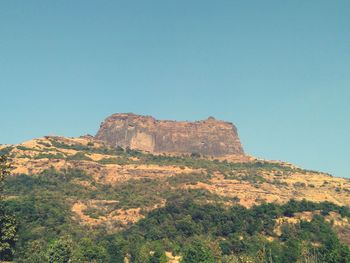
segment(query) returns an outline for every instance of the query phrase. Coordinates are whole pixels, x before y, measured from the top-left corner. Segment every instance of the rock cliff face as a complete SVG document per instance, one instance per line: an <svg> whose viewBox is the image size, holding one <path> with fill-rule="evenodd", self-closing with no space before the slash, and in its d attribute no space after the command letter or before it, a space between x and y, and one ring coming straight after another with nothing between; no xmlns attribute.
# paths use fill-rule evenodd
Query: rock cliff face
<svg viewBox="0 0 350 263"><path fill-rule="evenodd" d="M128 147L134 149L155 153L186 154L197 153L207 156L245 155L238 136L236 127L231 123L217 120L212 117L202 121L190 122L180 121L182 122L157 120L152 117L137 115L131 113L114 114L109 117L102 123L98 132L95 137L115 147L119 146L124 148Z"/></svg>

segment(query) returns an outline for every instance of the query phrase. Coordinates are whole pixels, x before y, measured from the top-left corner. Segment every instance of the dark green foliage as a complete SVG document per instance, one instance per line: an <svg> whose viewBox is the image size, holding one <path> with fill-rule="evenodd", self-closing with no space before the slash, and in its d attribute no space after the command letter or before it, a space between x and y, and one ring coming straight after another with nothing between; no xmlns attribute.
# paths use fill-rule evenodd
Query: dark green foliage
<svg viewBox="0 0 350 263"><path fill-rule="evenodd" d="M49 247L47 253L47 261L50 263L65 263L72 262L73 255L72 254L72 249L73 245L71 240L66 237L64 237L54 241Z"/></svg>
<svg viewBox="0 0 350 263"><path fill-rule="evenodd" d="M298 259L301 259L301 243L298 239L294 238L290 238L292 239L288 239L284 245L287 249L284 249L284 252L282 256L282 262L291 263L293 263L297 262Z"/></svg>
<svg viewBox="0 0 350 263"><path fill-rule="evenodd" d="M3 184L6 177L10 175L11 164L7 155L0 155L0 260L11 260L15 251L15 244L17 240L17 223L15 218L11 212L4 206L3 197Z"/></svg>
<svg viewBox="0 0 350 263"><path fill-rule="evenodd" d="M85 234L79 231L79 227L69 221L68 208L55 206L41 197L41 203L22 201L17 209L8 201L8 206L21 215L26 224L26 228L20 231L22 241L19 248L25 253L34 240L44 240L44 244L52 244L40 249L45 250L48 258L60 255L64 258L69 255L84 262L123 262L123 258L129 253L132 262L165 262L164 250L180 253L183 257L183 262L218 262L211 245L219 241L220 257L224 255L245 255L253 258L260 254L267 259L272 257L274 262L295 262L301 258L305 249L324 259L324 262L347 262L350 258L349 248L341 244L332 230L331 225L324 220L322 216L315 216L313 220L309 222L302 221L298 224L290 225L286 224L282 229L282 234L278 241L268 242L263 236L268 235L276 236L273 232L274 224L274 219L284 215L292 207L294 211L313 211L322 208L329 209L329 204L317 204L305 201L300 202L292 201L284 205L265 204L248 209L240 206L234 206L229 209L213 204L199 205L189 197L179 195L169 199L165 207L151 212L143 219L129 229L111 238L90 231ZM77 246L68 247L61 239L56 237L61 233L70 233L74 239L78 238ZM86 235L96 235L92 238L80 238ZM318 247L312 247L312 243L319 243ZM334 206L334 210L340 210L340 207ZM40 214L41 206L45 214ZM74 230L67 225L74 225Z"/></svg>
<svg viewBox="0 0 350 263"><path fill-rule="evenodd" d="M212 251L199 240L195 240L186 247L184 251L182 260L180 261L183 263L215 263L215 259L212 253Z"/></svg>
<svg viewBox="0 0 350 263"><path fill-rule="evenodd" d="M69 201L65 195L68 192L74 196L84 193L84 189L74 184L70 183L73 178L84 178L85 175L75 170L64 171L60 172L52 169L44 172L42 175L32 176L21 175L8 178L6 184L5 193L9 195L17 195L19 196L5 201L6 208L20 220L18 229L19 239L17 243L17 256L20 260L29 259L22 262L34 262L39 258L43 258L43 255L37 254L34 258L29 251L42 244L42 250L44 251L50 242L62 233L71 232L68 230L72 225ZM69 185L75 186L75 188L67 187ZM32 242L37 241L37 243Z"/></svg>
<svg viewBox="0 0 350 263"><path fill-rule="evenodd" d="M116 155L117 151L115 149L107 147L99 147L101 148L94 147L94 145L89 144L85 146L85 145L74 143L76 144L67 144L63 142L61 142L52 138L50 138L50 141L53 147L64 149L69 149L78 151L82 152L91 153L97 153L109 155Z"/></svg>
<svg viewBox="0 0 350 263"><path fill-rule="evenodd" d="M6 176L10 175L11 164L10 163L8 155L0 155L0 199L2 196L2 190L4 181L6 177Z"/></svg>
<svg viewBox="0 0 350 263"><path fill-rule="evenodd" d="M105 247L95 242L89 238L83 238L78 242L77 247L75 252L75 258L76 262L90 262L103 263L108 262L109 255Z"/></svg>
<svg viewBox="0 0 350 263"><path fill-rule="evenodd" d="M48 251L46 251L47 244L48 243L43 240L39 239L35 239L27 242L24 248L20 248L20 251L17 251L16 256L16 262L23 263L31 263L46 262L48 261L47 256Z"/></svg>
<svg viewBox="0 0 350 263"><path fill-rule="evenodd" d="M91 158L90 158L83 153L82 152L78 152L75 154L67 157L67 160L74 160L79 161L84 160L91 161Z"/></svg>
<svg viewBox="0 0 350 263"><path fill-rule="evenodd" d="M41 159L45 158L52 159L63 159L66 157L61 153L52 154L48 153L40 153L33 158L35 159Z"/></svg>
<svg viewBox="0 0 350 263"><path fill-rule="evenodd" d="M191 153L190 157L193 158L199 158L202 156L198 153L194 152L192 153Z"/></svg>
<svg viewBox="0 0 350 263"><path fill-rule="evenodd" d="M49 143L44 142L40 141L37 142L37 143L44 146L49 148L53 146Z"/></svg>
<svg viewBox="0 0 350 263"><path fill-rule="evenodd" d="M150 256L150 258L149 262L152 263L166 263L167 261L167 257L166 257L164 249L161 246L157 245L153 252L153 255Z"/></svg>
<svg viewBox="0 0 350 263"><path fill-rule="evenodd" d="M199 262L212 253L211 251L203 252L203 248L193 248L193 240L198 240L198 237L207 237L214 243L220 240L219 246L223 255L245 255L254 258L258 255L262 255L267 261L271 257L276 262L295 262L303 257L302 251L310 251L310 257L317 254L319 258L324 257L327 262L347 262L350 260L348 248L340 243L332 229L330 224L325 221L322 216L315 216L311 222L302 221L298 224L286 224L282 229L282 234L278 241L270 242L263 236L277 236L273 231L275 224L274 219L290 213L292 208L294 212L323 210L323 208L329 210L330 203L314 203L306 201L297 202L292 201L284 205L264 204L247 209L240 206L234 206L230 209L214 205L198 205L190 199L182 198L178 199L168 200L166 207L159 209L148 214L146 218L142 220L125 233L127 239L138 236L141 243L152 241L160 241L166 245L170 239L169 250L177 251L186 256L183 262ZM345 209L332 205L335 212ZM331 254L336 258L332 261L328 258ZM313 243L320 243L321 246L313 247ZM213 262L211 255L208 262ZM195 251L202 251L198 255Z"/></svg>
<svg viewBox="0 0 350 263"><path fill-rule="evenodd" d="M0 261L3 260L11 260L15 251L15 244L17 240L17 223L15 217L10 213L7 210L3 205L4 204L0 204Z"/></svg>
<svg viewBox="0 0 350 263"><path fill-rule="evenodd" d="M293 184L294 187L299 188L305 188L306 186L306 184L302 182L297 182Z"/></svg>
<svg viewBox="0 0 350 263"><path fill-rule="evenodd" d="M24 198L32 198L36 196L42 197L46 194L59 196L61 197L57 200L61 200L65 197L90 197L95 194L94 191L89 191L88 189L84 188L79 185L74 183L74 180L92 180L85 173L80 170L72 169L58 171L52 168L53 169L46 170L40 174L31 176L24 175L20 175L13 177L8 178L6 184L5 194L10 195L20 195Z"/></svg>
<svg viewBox="0 0 350 263"><path fill-rule="evenodd" d="M98 161L99 163L104 164L115 164L122 165L130 163L128 159L124 157L125 158L121 157L113 157L109 158L104 158Z"/></svg>
<svg viewBox="0 0 350 263"><path fill-rule="evenodd" d="M1 149L0 150L0 156L5 156L9 154L10 154L10 153L14 147L12 146L8 146L6 147L5 147Z"/></svg>
<svg viewBox="0 0 350 263"><path fill-rule="evenodd" d="M203 190L180 190L179 185L190 185L199 182L209 183L210 173L201 173L183 174L167 178L130 180L116 185L100 184L80 170L70 169L58 171L52 168L40 174L31 176L23 175L7 178L4 190L5 195L10 196L4 203L7 213L19 219L19 239L17 243L16 262L89 262L123 262L126 256L133 262L166 262L165 250L183 256L183 262L219 262L225 256L227 260L239 256L246 256L258 261L258 257L263 258L264 262L296 262L306 254L310 257L316 257L324 262L350 262L349 249L340 242L329 223L323 217L333 211L345 217L350 217L350 210L346 207L341 207L328 202L319 203L292 200L283 205L264 204L248 209L238 205L228 208L220 204L230 200ZM258 185L263 180L259 173L260 169L271 169L287 174L295 168L262 162L246 164L237 164L186 157L154 156L127 149L115 151L111 157L100 161L102 163L140 163L166 165L181 165L196 168L204 168L208 171L221 171L226 177L252 181ZM118 233L107 234L105 227L85 228L72 219L71 207L74 202L93 199L119 201L100 208L89 208L83 212L95 218L120 208L140 208L145 217L137 223ZM277 236L274 231L276 218L293 215L298 212L318 210L322 211L309 222L302 221L297 224L285 224L282 228L282 236ZM78 146L87 150L72 158L78 160L85 160L86 154L94 152L88 146ZM160 203L166 199L166 206L148 213L146 209ZM85 187L78 181L83 181L94 187ZM267 240L266 236L273 236L274 242ZM245 176L236 175L245 170ZM105 175L101 174L100 179Z"/></svg>
<svg viewBox="0 0 350 263"><path fill-rule="evenodd" d="M40 151L40 150L32 148L27 147L20 145L15 147L18 149L24 151Z"/></svg>

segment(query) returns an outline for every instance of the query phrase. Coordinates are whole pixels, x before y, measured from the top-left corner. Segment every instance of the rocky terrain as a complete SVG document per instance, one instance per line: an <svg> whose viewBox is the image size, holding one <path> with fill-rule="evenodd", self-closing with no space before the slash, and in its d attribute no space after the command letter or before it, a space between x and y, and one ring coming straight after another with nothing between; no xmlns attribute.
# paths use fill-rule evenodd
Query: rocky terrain
<svg viewBox="0 0 350 263"><path fill-rule="evenodd" d="M104 141L113 147L118 147L140 150L155 154L163 153L174 154L189 154L193 153L208 156L245 155L238 136L236 127L231 123L220 121L210 117L206 120L193 122L161 121L149 116L144 116L128 113L126 114L115 114L107 118L101 125L100 129L96 135L96 139Z"/></svg>
<svg viewBox="0 0 350 263"><path fill-rule="evenodd" d="M125 225L141 218L143 213L164 205L166 199L169 193L179 190L198 190L203 191L203 201L207 202L218 201L226 205L240 204L246 207L267 202L284 203L291 199L301 200L305 199L318 202L327 201L340 205L350 205L350 180L336 177L319 172L305 170L283 162L258 160L253 158L235 160L229 157L229 161L224 159L212 159L189 156L177 156L155 155L138 151L117 151L104 142L89 136L77 138L67 138L56 136L48 136L43 138L36 139L17 145L0 146L0 151L9 153L12 157L13 167L12 173L14 177L21 175L34 176L47 173L50 169L57 172L75 170L79 170L87 176L74 178L71 183L89 191L97 191L96 185L123 189L127 187L140 199L145 199L145 202L133 203L124 206L119 203L129 203L131 196L103 199L77 199L71 205L71 209L82 224L111 224L112 221L118 225ZM91 218L83 213L90 208L97 209L98 206L101 211L101 216L97 218ZM111 206L111 202L120 204L113 210L104 208Z"/></svg>
<svg viewBox="0 0 350 263"><path fill-rule="evenodd" d="M286 162L262 160L244 154L236 129L232 124L210 118L204 121L189 122L158 121L153 118L131 114L115 114L105 120L96 136L85 136L74 138L51 136L35 139L16 145L0 145L0 154L6 154L10 157L12 165L11 175L6 181L3 194L7 205L23 222L20 228L19 258L26 258L35 250L48 250L51 240L68 233L79 242L82 236L93 236L95 243L102 238L113 244L109 237L114 234L129 244L121 253L122 257L118 262L149 262L128 260L137 257L131 253L142 253L144 248L150 256L154 253L153 249L157 244L163 246L168 262L179 262L187 245L180 249L182 242L190 242L198 233L202 233L201 239L208 243L212 250L223 258L224 248L216 245L226 242L228 233L236 233L234 228L246 229L244 240L263 247L260 252L266 256L265 245L277 245L288 254L290 247L286 239L293 239L295 235L302 237L308 232L308 257L315 257L315 248L320 248L334 233L341 242L350 246L350 180L315 171L306 170ZM243 236L231 235L232 249L238 256L241 248L234 247L242 242ZM205 227L209 224L215 224L211 228L213 240L209 241ZM135 250L133 237L143 240ZM317 241L325 230L327 234L321 243ZM234 262L264 262L260 261L241 261L236 258ZM318 253L325 255L332 254L322 250ZM244 212L249 220L239 217ZM304 258L304 252L294 252ZM257 253L253 248L250 257ZM35 259L29 262L46 262ZM148 242L147 250L142 242ZM300 239L298 244L307 244ZM86 246L83 238L82 249ZM236 226L231 224L239 220ZM212 218L206 214L211 213ZM93 262L106 262L102 260Z"/></svg>

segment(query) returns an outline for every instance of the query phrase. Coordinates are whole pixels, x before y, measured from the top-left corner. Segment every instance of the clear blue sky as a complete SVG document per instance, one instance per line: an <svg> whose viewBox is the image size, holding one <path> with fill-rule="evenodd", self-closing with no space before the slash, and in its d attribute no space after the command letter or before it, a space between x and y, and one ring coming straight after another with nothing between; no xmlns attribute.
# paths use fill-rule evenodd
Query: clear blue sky
<svg viewBox="0 0 350 263"><path fill-rule="evenodd" d="M0 143L16 143L50 134L77 136L89 133L95 134L101 121L110 114L118 112L130 112L151 115L161 119L196 120L211 116L236 123L246 152L255 156L288 161L309 169L321 170L339 176L350 178L350 1L346 0L235 1L231 0L215 1L198 0L156 1L106 1L70 0L50 1L2 0L0 4L0 89L1 93L0 116L1 120Z"/></svg>

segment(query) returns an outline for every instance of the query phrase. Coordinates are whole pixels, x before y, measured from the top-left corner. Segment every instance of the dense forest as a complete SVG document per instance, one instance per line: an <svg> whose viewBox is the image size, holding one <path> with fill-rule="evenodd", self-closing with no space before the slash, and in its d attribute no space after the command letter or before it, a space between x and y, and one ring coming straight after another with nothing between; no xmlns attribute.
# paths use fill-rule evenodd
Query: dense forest
<svg viewBox="0 0 350 263"><path fill-rule="evenodd" d="M131 262L166 262L165 251L170 251L175 254L183 256L182 262L332 262L350 262L350 252L348 247L340 243L332 228L331 223L325 221L324 216L331 211L335 211L349 217L349 211L343 207L338 207L328 203L322 203L318 204L305 201L298 202L292 201L284 205L265 204L248 209L240 206L234 206L227 209L216 205L196 205L188 194L183 193L169 201L166 206L150 213L136 224L128 229L111 236L102 229L96 229L87 231L71 222L66 210L44 197L37 199L27 200L22 203L6 202L7 209L16 215L19 224L18 239L14 256L16 262L69 262L69 258L74 262L123 262L125 257L129 258ZM292 216L296 212L321 210L321 215L315 215L310 222L302 221L297 224L284 223L281 229L282 233L278 238L274 232L275 219L281 216ZM267 236L275 237L272 242Z"/></svg>

